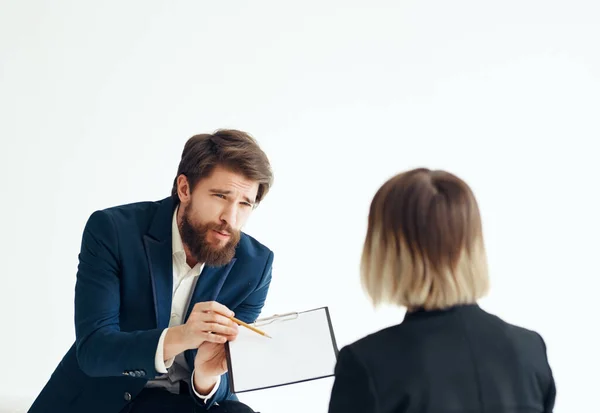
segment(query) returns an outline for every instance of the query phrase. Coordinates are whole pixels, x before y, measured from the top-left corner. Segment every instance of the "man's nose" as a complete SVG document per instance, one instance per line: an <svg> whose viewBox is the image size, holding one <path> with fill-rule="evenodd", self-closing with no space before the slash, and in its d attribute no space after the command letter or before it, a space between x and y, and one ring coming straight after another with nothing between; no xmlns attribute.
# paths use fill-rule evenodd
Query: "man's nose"
<svg viewBox="0 0 600 413"><path fill-rule="evenodd" d="M226 208L222 213L220 218L230 226L235 227L237 215L236 208L233 206Z"/></svg>

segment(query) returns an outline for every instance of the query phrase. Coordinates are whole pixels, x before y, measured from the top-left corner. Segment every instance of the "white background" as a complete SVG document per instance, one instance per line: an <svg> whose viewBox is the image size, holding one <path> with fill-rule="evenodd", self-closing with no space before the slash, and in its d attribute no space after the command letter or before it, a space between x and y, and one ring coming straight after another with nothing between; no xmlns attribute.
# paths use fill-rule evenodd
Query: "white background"
<svg viewBox="0 0 600 413"><path fill-rule="evenodd" d="M74 339L73 296L78 251L84 223L93 210L130 202L168 197L184 141L193 134L227 126L252 132L271 158L276 176L275 187L251 219L246 230L276 251L272 286L263 315L329 305L340 347L403 318L402 309L372 310L359 285L358 266L369 203L376 189L393 174L417 166L446 169L464 178L473 188L481 205L493 287L481 306L506 320L539 331L546 341L558 388L557 412L583 412L597 405L599 359L598 316L600 204L598 195L600 90L599 13L596 1L505 0L501 1L228 1L1 1L0 20L1 258L0 298L2 374L0 380L0 405L27 408ZM332 380L324 380L241 396L261 413L326 412Z"/></svg>

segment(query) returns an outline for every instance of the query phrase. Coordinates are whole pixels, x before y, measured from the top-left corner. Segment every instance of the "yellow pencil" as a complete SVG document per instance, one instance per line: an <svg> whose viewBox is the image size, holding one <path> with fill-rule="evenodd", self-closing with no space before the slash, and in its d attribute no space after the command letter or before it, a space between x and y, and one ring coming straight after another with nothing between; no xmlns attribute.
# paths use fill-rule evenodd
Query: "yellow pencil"
<svg viewBox="0 0 600 413"><path fill-rule="evenodd" d="M257 328L238 319L234 317L228 317L229 319L233 321L237 324L245 327L257 333L266 337L271 338L270 336L263 331Z"/></svg>

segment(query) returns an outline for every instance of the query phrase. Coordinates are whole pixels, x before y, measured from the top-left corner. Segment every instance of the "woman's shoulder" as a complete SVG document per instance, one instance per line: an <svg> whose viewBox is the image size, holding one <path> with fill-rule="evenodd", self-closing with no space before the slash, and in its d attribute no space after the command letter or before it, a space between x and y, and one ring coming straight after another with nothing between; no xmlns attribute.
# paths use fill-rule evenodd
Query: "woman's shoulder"
<svg viewBox="0 0 600 413"><path fill-rule="evenodd" d="M406 326L402 323L390 326L371 333L351 343L346 346L349 350L358 356L365 355L381 354L384 353L387 347L398 348L407 346L411 340L406 340L405 337L409 336Z"/></svg>
<svg viewBox="0 0 600 413"><path fill-rule="evenodd" d="M455 311L432 312L417 314L408 314L401 323L387 327L371 333L355 341L347 346L358 356L365 355L369 357L377 357L377 354L385 354L388 350L393 352L418 353L423 350L425 343L429 349L431 342L443 342L449 337L455 337L458 331L462 332L471 331L474 340L481 335L498 337L501 341L507 339L515 344L517 348L533 350L546 349L544 340L540 334L534 330L513 324L496 315L483 310L478 305L460 307Z"/></svg>
<svg viewBox="0 0 600 413"><path fill-rule="evenodd" d="M500 331L505 335L524 343L528 343L536 345L543 344L543 340L540 334L535 330L506 321L503 317L486 311L481 309L480 313L485 317L485 321L492 327Z"/></svg>

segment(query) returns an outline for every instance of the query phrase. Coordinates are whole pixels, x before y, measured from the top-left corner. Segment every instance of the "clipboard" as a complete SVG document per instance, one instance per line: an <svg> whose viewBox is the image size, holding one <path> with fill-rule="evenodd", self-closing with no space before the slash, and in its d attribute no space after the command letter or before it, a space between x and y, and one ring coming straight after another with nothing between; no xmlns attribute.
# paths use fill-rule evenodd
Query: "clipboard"
<svg viewBox="0 0 600 413"><path fill-rule="evenodd" d="M334 371L339 351L336 342L328 306L306 311L286 313L256 320L252 325L266 332L272 338L267 338L245 328L240 328L237 339L226 344L229 386L233 393L240 393L288 385L335 376Z"/></svg>

